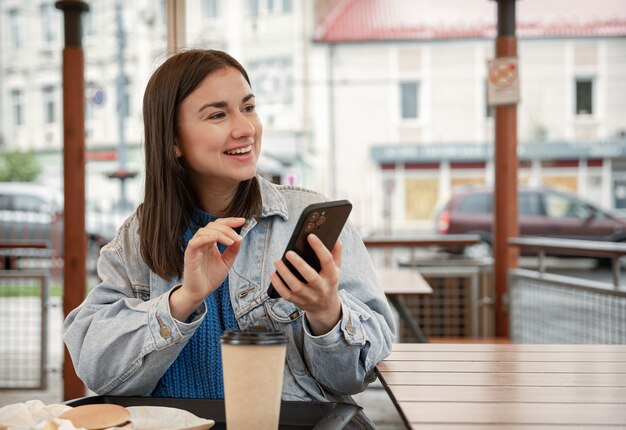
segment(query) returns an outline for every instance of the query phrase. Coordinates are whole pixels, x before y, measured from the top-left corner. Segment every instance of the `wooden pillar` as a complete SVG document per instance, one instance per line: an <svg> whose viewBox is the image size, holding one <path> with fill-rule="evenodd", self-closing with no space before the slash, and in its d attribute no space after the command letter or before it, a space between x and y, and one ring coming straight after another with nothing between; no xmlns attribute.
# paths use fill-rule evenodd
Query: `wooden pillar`
<svg viewBox="0 0 626 430"><path fill-rule="evenodd" d="M185 0L166 0L166 14L167 36L167 55L170 56L176 53L181 49L185 47Z"/></svg>
<svg viewBox="0 0 626 430"><path fill-rule="evenodd" d="M508 311L505 300L508 293L508 270L517 266L518 253L517 248L508 245L508 239L518 235L517 185L517 172L518 168L517 151L517 104L512 104L496 106L495 111L495 148L494 239L493 243L494 259L494 280L496 296L495 316L496 320L495 333L497 337L509 337ZM496 57L517 57L517 42L515 32L515 0L497 0L498 17L496 45Z"/></svg>
<svg viewBox="0 0 626 430"><path fill-rule="evenodd" d="M85 116L84 112L85 96L84 73L84 57L81 45L81 14L89 10L88 4L83 1L56 1L55 6L64 12L65 45L63 51L63 125L64 199L64 282L63 309L65 317L83 301L86 290L86 254L87 246L85 226ZM63 396L65 400L85 396L85 386L77 376L67 349L65 349L63 368Z"/></svg>

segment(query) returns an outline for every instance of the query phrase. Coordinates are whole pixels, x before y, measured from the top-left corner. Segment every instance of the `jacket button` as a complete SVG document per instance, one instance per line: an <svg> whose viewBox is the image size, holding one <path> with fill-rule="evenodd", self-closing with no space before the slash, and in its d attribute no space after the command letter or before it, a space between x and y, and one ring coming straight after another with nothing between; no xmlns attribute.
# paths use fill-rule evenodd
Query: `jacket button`
<svg viewBox="0 0 626 430"><path fill-rule="evenodd" d="M348 334L352 336L355 335L355 330L351 323L348 323L347 327L346 325L346 331Z"/></svg>
<svg viewBox="0 0 626 430"><path fill-rule="evenodd" d="M162 338L166 338L170 337L171 333L171 331L167 326L163 325L160 329L160 334Z"/></svg>

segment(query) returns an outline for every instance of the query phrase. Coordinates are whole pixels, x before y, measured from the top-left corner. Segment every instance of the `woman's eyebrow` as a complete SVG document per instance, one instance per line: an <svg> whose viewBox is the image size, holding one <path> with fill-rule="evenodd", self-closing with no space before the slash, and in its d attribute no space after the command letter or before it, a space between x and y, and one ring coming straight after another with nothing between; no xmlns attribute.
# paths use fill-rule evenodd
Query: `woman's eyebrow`
<svg viewBox="0 0 626 430"><path fill-rule="evenodd" d="M220 108L224 108L229 104L225 101L216 101L218 102L214 102L208 103L202 106L198 111L198 113L202 112L203 110L207 108L212 107L220 109ZM242 98L242 103L244 103L251 99L255 97L254 94L251 93Z"/></svg>
<svg viewBox="0 0 626 430"><path fill-rule="evenodd" d="M211 107L219 108L223 108L227 106L227 102L225 101L218 101L216 102L208 103L202 106L198 111L198 113L202 112L205 109Z"/></svg>

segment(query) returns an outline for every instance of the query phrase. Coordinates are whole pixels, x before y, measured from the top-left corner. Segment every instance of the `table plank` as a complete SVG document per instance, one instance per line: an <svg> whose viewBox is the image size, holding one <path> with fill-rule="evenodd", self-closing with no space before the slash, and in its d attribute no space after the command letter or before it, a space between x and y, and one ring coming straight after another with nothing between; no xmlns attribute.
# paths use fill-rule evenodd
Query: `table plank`
<svg viewBox="0 0 626 430"><path fill-rule="evenodd" d="M579 386L596 387L626 387L626 374L588 374L566 373L446 373L389 372L379 371L387 385L461 385L484 386L550 386L573 387Z"/></svg>
<svg viewBox="0 0 626 430"><path fill-rule="evenodd" d="M428 423L424 424L416 423L411 423L411 429L416 430L497 430L572 430L572 426L568 424L552 424L548 425L534 424L503 424L499 423L495 424L461 424L439 423ZM585 425L583 430L614 430L615 426L608 425L604 426L600 425Z"/></svg>
<svg viewBox="0 0 626 430"><path fill-rule="evenodd" d="M508 361L498 361L494 362L480 361L389 361L379 364L380 371L405 372L446 372L450 373L465 372L494 373L586 373L599 374L597 373L626 374L626 364L622 362L601 362L587 361L565 362L528 361L524 362Z"/></svg>
<svg viewBox="0 0 626 430"><path fill-rule="evenodd" d="M543 386L539 387L501 386L461 386L457 385L445 386L415 385L408 386L404 385L395 385L390 387L397 401L410 401L433 402L441 401L458 402L491 402L495 403L506 402L515 402L538 403L544 402L555 403L577 403L585 405L591 403L603 403L626 404L626 387L549 387Z"/></svg>
<svg viewBox="0 0 626 430"><path fill-rule="evenodd" d="M528 352L578 352L595 354L598 352L622 352L626 353L626 345L594 345L572 344L536 344L488 343L434 343L430 344L412 343L394 343L392 349L395 351L433 352L438 351L444 352L455 351L468 351L472 352L483 351L505 351Z"/></svg>
<svg viewBox="0 0 626 430"><path fill-rule="evenodd" d="M398 268L380 268L375 271L385 294L432 294L432 288L416 269Z"/></svg>
<svg viewBox="0 0 626 430"><path fill-rule="evenodd" d="M561 352L554 352L508 351L504 350L486 351L453 351L449 352L429 351L425 350L423 351L398 351L392 352L386 361L483 361L491 362L505 361L514 361L523 362L527 361L566 362L588 361L595 362L624 362L626 365L626 351L622 352L603 352L593 353L569 352L565 351Z"/></svg>
<svg viewBox="0 0 626 430"><path fill-rule="evenodd" d="M402 344L382 363L377 366L378 375L405 422L413 429L522 429L609 428L626 427L626 345L524 345L502 344Z"/></svg>
<svg viewBox="0 0 626 430"><path fill-rule="evenodd" d="M576 404L500 403L466 403L432 402L425 404L417 402L399 402L410 423L469 423L492 424L498 423L515 424L565 424L576 426L595 424L621 426L626 425L626 408L620 404L590 404L584 407Z"/></svg>

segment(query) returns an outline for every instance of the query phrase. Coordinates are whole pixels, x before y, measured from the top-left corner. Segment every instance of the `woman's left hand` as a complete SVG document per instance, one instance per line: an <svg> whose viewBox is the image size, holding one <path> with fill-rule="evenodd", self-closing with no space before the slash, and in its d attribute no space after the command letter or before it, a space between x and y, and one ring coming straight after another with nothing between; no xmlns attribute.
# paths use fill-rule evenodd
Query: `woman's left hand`
<svg viewBox="0 0 626 430"><path fill-rule="evenodd" d="M320 261L321 271L317 272L295 252L289 251L286 255L287 259L307 282L302 282L292 273L282 260L275 260L274 265L280 277L273 273L269 274L272 284L282 298L291 302L306 312L306 317L314 335L321 335L330 331L342 317L341 302L338 291L342 244L339 239L330 252L317 236L310 234L306 239Z"/></svg>

